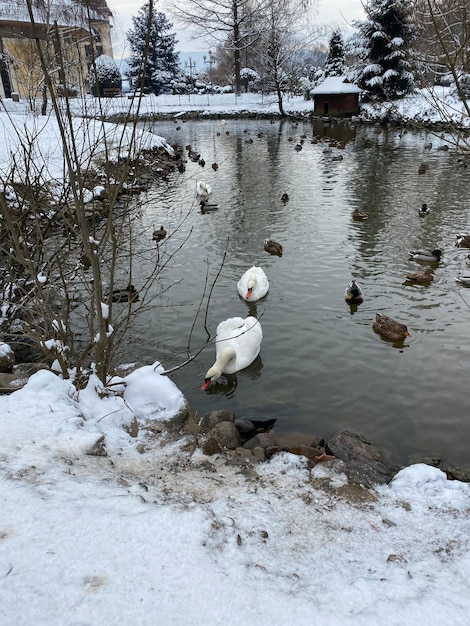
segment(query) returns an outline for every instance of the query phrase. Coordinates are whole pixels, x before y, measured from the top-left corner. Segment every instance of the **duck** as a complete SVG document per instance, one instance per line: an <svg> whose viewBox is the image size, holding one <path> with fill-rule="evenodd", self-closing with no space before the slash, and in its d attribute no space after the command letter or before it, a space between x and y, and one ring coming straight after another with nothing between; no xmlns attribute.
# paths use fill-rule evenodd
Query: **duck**
<svg viewBox="0 0 470 626"><path fill-rule="evenodd" d="M352 212L352 216L354 220L359 221L363 221L368 219L368 215L365 212L361 211L357 208Z"/></svg>
<svg viewBox="0 0 470 626"><path fill-rule="evenodd" d="M264 242L264 250L272 255L276 255L280 257L282 257L283 252L283 248L281 244L273 240L269 239L265 239Z"/></svg>
<svg viewBox="0 0 470 626"><path fill-rule="evenodd" d="M431 249L422 249L418 250L410 251L410 260L429 262L433 263L441 260L442 251L439 249L429 250Z"/></svg>
<svg viewBox="0 0 470 626"><path fill-rule="evenodd" d="M267 432L272 429L277 420L276 418L264 420L255 420L244 418L234 419L234 424L238 431L239 432L242 444L252 438L256 435L263 432Z"/></svg>
<svg viewBox="0 0 470 626"><path fill-rule="evenodd" d="M427 268L422 272L410 273L406 275L406 281L412 282L420 284L428 284L433 281L434 277L434 272L432 268Z"/></svg>
<svg viewBox="0 0 470 626"><path fill-rule="evenodd" d="M407 326L383 314L375 313L375 316L373 324L373 330L383 338L395 342L402 341L410 335L408 331Z"/></svg>
<svg viewBox="0 0 470 626"><path fill-rule="evenodd" d="M464 274L462 275L460 274L454 279L462 285L468 287L470 287L470 275L468 274Z"/></svg>
<svg viewBox="0 0 470 626"><path fill-rule="evenodd" d="M191 161L193 162L197 162L201 159L200 154L195 151L191 149L191 146L188 147L188 155Z"/></svg>
<svg viewBox="0 0 470 626"><path fill-rule="evenodd" d="M245 318L237 317L230 318L220 322L217 328L215 341L216 345L216 360L206 373L201 389L206 390L212 382L216 380L223 374L233 374L248 367L259 355L263 335L261 325L257 318L250 316Z"/></svg>
<svg viewBox="0 0 470 626"><path fill-rule="evenodd" d="M129 302L136 302L139 298L138 292L135 287L131 283L125 288L120 288L112 290L111 298L112 302L122 303Z"/></svg>
<svg viewBox="0 0 470 626"><path fill-rule="evenodd" d="M357 284L355 280L352 280L349 284L345 291L344 298L345 296L345 301L349 304L361 304L364 298L364 294L362 288Z"/></svg>
<svg viewBox="0 0 470 626"><path fill-rule="evenodd" d="M285 204L289 201L289 197L287 193L283 193L281 197L281 201Z"/></svg>
<svg viewBox="0 0 470 626"><path fill-rule="evenodd" d="M196 186L196 193L202 203L207 203L212 192L212 188L207 182L203 180L198 180Z"/></svg>
<svg viewBox="0 0 470 626"><path fill-rule="evenodd" d="M470 234L465 233L461 233L456 236L457 237L455 246L459 247L464 248L462 247L470 248Z"/></svg>
<svg viewBox="0 0 470 626"><path fill-rule="evenodd" d="M218 210L218 204L214 203L205 202L201 199L200 205L201 213L204 213Z"/></svg>
<svg viewBox="0 0 470 626"><path fill-rule="evenodd" d="M237 283L237 289L239 294L244 300L252 302L256 301L264 297L267 293L269 289L269 282L265 272L261 267L253 266L245 272Z"/></svg>
<svg viewBox="0 0 470 626"><path fill-rule="evenodd" d="M161 241L167 236L167 232L162 225L159 229L154 230L152 237L153 240L157 242L157 243Z"/></svg>
<svg viewBox="0 0 470 626"><path fill-rule="evenodd" d="M429 214L430 212L430 210L426 203L423 203L419 211L419 216L422 217L423 217Z"/></svg>

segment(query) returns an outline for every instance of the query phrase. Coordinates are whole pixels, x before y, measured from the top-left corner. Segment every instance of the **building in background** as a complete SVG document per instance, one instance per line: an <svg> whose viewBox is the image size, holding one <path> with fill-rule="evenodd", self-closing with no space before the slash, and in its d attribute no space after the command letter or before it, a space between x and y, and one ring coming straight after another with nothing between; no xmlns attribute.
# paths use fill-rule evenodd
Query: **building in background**
<svg viewBox="0 0 470 626"><path fill-rule="evenodd" d="M344 76L333 76L327 78L310 92L314 99L314 113L321 116L326 115L333 116L354 115L359 113L359 97L363 90L352 83Z"/></svg>
<svg viewBox="0 0 470 626"><path fill-rule="evenodd" d="M43 94L45 90L45 79L37 49L35 38L40 40L44 59L58 93L86 93L88 89L87 78L89 69L95 58L102 54L113 57L111 40L112 14L105 0L53 0L49 3L42 0L32 0L33 16L32 21L25 1L20 3L8 0L0 0L0 98L18 97L34 99Z"/></svg>

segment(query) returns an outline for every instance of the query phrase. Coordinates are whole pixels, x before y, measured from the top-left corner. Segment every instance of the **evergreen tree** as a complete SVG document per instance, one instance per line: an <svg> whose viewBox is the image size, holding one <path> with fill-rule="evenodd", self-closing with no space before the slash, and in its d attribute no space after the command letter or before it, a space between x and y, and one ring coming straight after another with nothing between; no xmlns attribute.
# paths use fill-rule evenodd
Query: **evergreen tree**
<svg viewBox="0 0 470 626"><path fill-rule="evenodd" d="M380 99L393 99L401 97L412 90L414 82L411 66L408 56L411 51L410 45L413 40L415 30L409 19L412 7L412 0L370 0L365 7L367 18L354 24L358 31L355 41L355 47L354 52L362 59L363 65L359 71L357 81L359 85L371 95Z"/></svg>
<svg viewBox="0 0 470 626"><path fill-rule="evenodd" d="M329 43L329 50L325 64L325 77L332 76L343 76L347 70L345 63L345 54L343 37L341 31L338 29L333 31Z"/></svg>
<svg viewBox="0 0 470 626"><path fill-rule="evenodd" d="M135 27L127 32L127 39L131 48L132 53L129 63L131 77L142 77L142 71L144 67L143 88L157 95L169 87L178 72L179 53L175 51L176 35L169 33L173 26L164 13L156 11L153 2L148 2L139 9L138 15L132 18ZM150 23L150 33L148 37L149 27ZM147 37L148 45L146 50ZM151 12L149 21L149 11Z"/></svg>

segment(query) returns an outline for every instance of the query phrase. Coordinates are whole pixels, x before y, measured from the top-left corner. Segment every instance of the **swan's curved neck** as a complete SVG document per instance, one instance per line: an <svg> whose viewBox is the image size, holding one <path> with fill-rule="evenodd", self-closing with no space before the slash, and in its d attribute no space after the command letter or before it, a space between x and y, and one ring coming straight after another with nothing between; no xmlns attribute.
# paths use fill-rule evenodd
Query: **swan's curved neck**
<svg viewBox="0 0 470 626"><path fill-rule="evenodd" d="M219 353L216 360L214 365L215 365L220 369L221 373L225 367L231 359L235 357L236 353L235 349L232 347L224 347Z"/></svg>
<svg viewBox="0 0 470 626"><path fill-rule="evenodd" d="M206 379L211 379L209 380L214 381L221 376L225 368L232 358L234 358L236 354L234 348L230 347L225 347L219 352L215 362L210 369L206 372Z"/></svg>

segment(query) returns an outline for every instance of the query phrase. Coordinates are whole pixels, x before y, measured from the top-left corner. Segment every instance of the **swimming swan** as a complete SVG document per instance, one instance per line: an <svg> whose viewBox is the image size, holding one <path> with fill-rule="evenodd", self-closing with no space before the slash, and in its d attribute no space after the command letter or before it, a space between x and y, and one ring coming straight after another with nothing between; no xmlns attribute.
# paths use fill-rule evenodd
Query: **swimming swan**
<svg viewBox="0 0 470 626"><path fill-rule="evenodd" d="M266 274L262 268L255 266L253 266L243 274L237 284L237 289L239 294L244 300L253 302L258 300L266 295L269 289L269 283Z"/></svg>
<svg viewBox="0 0 470 626"><path fill-rule="evenodd" d="M201 202L206 203L208 202L209 198L212 193L212 189L206 181L201 180L196 183L196 193L199 198Z"/></svg>
<svg viewBox="0 0 470 626"><path fill-rule="evenodd" d="M223 374L233 374L248 367L258 356L263 336L261 326L258 320L251 315L244 319L240 317L230 318L218 324L216 335L216 360L205 376L201 389L206 390L208 386Z"/></svg>

